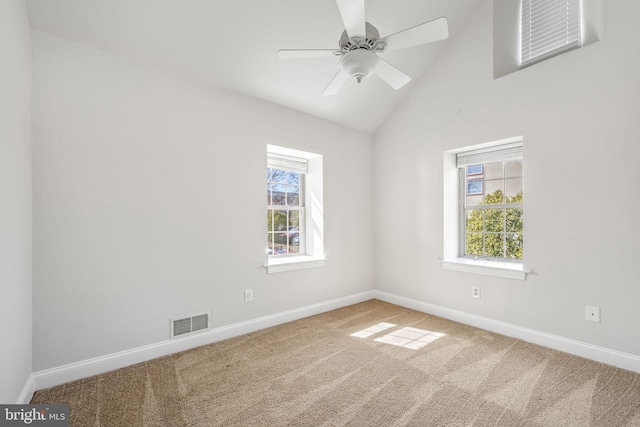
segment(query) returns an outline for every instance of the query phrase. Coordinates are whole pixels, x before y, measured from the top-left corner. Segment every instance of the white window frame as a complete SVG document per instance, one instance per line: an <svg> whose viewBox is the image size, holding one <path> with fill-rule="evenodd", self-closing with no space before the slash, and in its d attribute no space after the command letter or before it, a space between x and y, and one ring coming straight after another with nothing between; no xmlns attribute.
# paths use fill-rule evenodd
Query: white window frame
<svg viewBox="0 0 640 427"><path fill-rule="evenodd" d="M461 235L462 210L460 208L460 200L461 194L464 189L460 182L460 173L457 158L459 153L485 149L512 144L523 144L523 136L517 136L500 140L449 150L444 152L443 183L443 226L444 230L443 251L441 262L444 269L484 275L494 276L520 280L525 280L530 270L525 267L525 260L516 260L512 261L485 259L479 259L461 256L464 250Z"/></svg>
<svg viewBox="0 0 640 427"><path fill-rule="evenodd" d="M523 179L523 173L518 177L506 177L505 162L512 160L523 160L521 140L514 142L461 152L456 154L460 185L459 198L460 239L459 248L459 257L463 258L484 259L507 262L523 262L517 259L502 257L488 257L484 255L466 254L467 225L466 214L468 209L475 210L482 210L486 209L495 210L502 210L504 214L503 227L500 233L503 237L502 244L502 250L506 253L506 235L510 233L506 230L508 209L523 209L523 203L513 203L487 204L480 203L470 204L469 196L486 196L488 192L469 192L469 182L481 182L482 189L485 182L485 174L478 178L478 174L467 174L468 168L480 165L483 172L489 170L488 165L502 163L501 179L492 178L491 181L501 181L501 189L505 197L508 195L507 188L508 179ZM483 235L483 243L486 237L496 233L484 229L479 233Z"/></svg>
<svg viewBox="0 0 640 427"><path fill-rule="evenodd" d="M280 185L285 186L285 204L281 205L268 204L274 200L269 200L267 207L267 212L274 211L285 211L288 219L291 212L298 212L298 253L290 253L291 239L287 237L284 244L286 248L286 253L282 254L276 253L269 253L270 258L297 256L300 254L305 254L305 202L304 198L305 190L305 179L308 169L308 162L306 158L279 155L274 153L268 153L267 160L267 167L273 170L281 170L287 173L292 172L298 174L299 178L298 185L298 205L288 205L289 194L288 191L291 186L288 182ZM275 230L267 233L275 235L284 231L282 230ZM267 184L278 185L269 180ZM289 224L284 232L289 233Z"/></svg>
<svg viewBox="0 0 640 427"><path fill-rule="evenodd" d="M267 261L264 265L269 273L275 273L324 266L326 259L324 254L323 203L323 157L319 154L268 144L267 149L267 167L278 167L278 163L274 163L274 159L277 158L284 162L297 159L306 161L307 167L301 185L305 187L300 191L304 201L301 208L300 229L300 253L281 256L267 256ZM279 168L296 167L291 164L280 163ZM265 236L267 226L265 221Z"/></svg>

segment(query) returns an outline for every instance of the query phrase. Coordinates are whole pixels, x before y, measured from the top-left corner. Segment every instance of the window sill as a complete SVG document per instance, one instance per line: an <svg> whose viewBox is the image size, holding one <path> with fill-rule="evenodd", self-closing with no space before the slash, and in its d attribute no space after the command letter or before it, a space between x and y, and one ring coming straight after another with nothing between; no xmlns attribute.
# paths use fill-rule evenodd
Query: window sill
<svg viewBox="0 0 640 427"><path fill-rule="evenodd" d="M312 268L321 267L325 265L326 258L322 257L302 256L296 256L294 257L288 257L269 259L267 265L265 265L268 274L289 271Z"/></svg>
<svg viewBox="0 0 640 427"><path fill-rule="evenodd" d="M526 280L526 276L531 271L524 269L523 263L502 262L498 261L478 260L463 258L455 258L441 261L444 269L498 277L520 280Z"/></svg>

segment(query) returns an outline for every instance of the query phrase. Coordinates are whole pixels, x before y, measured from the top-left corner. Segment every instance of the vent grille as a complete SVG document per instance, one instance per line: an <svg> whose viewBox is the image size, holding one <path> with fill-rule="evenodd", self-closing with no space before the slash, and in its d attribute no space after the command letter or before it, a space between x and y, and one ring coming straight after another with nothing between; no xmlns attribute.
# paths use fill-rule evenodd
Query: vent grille
<svg viewBox="0 0 640 427"><path fill-rule="evenodd" d="M174 338L204 330L209 329L209 313L198 314L171 320L171 338Z"/></svg>

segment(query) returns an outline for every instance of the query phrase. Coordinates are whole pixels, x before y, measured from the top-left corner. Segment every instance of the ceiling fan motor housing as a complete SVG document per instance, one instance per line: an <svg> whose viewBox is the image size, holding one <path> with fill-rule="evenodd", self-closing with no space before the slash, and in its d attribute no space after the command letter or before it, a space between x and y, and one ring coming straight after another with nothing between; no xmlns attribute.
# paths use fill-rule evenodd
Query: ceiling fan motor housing
<svg viewBox="0 0 640 427"><path fill-rule="evenodd" d="M368 22L365 22L366 28L366 35L364 40L358 37L350 39L345 29L342 34L339 41L339 45L341 50L346 53L358 49L374 50L376 42L381 38L377 29L377 28L372 25Z"/></svg>

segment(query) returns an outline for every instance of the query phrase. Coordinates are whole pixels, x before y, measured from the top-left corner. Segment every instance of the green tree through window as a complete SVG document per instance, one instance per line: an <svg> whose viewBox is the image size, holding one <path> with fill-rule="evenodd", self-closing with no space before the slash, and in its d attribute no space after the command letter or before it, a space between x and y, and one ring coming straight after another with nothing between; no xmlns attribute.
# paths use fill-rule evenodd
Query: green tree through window
<svg viewBox="0 0 640 427"><path fill-rule="evenodd" d="M492 193L485 195L482 201L473 209L468 210L466 216L466 226L465 253L472 256L523 260L523 212L522 205L523 195L522 190L513 196L505 196L502 190L498 189Z"/></svg>

